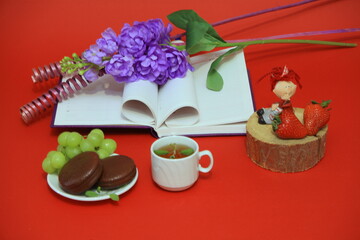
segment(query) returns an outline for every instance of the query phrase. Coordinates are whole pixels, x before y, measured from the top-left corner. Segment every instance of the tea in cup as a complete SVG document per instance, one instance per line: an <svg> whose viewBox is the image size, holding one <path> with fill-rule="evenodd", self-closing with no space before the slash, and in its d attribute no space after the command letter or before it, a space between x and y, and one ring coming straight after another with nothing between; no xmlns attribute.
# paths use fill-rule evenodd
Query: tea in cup
<svg viewBox="0 0 360 240"><path fill-rule="evenodd" d="M171 136L167 137L164 137L157 140L153 143L150 150L151 152L151 156L152 176L155 183L165 190L174 191L181 191L190 188L197 180L199 175L199 171L205 173L209 172L213 166L214 160L211 152L207 150L200 151L197 142L190 138L182 136ZM199 162L201 158L206 155L210 158L210 162L208 167L202 167Z"/></svg>

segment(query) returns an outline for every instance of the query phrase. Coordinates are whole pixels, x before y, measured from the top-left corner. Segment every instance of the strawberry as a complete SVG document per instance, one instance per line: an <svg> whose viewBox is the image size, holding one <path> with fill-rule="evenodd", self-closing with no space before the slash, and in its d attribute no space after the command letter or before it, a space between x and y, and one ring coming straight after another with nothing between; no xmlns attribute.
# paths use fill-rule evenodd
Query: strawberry
<svg viewBox="0 0 360 240"><path fill-rule="evenodd" d="M331 100L326 100L328 101L324 101L321 103L317 103L316 101L312 101L311 104L307 105L304 110L304 126L306 127L309 136L313 136L317 134L317 132L327 124L330 118L330 113L328 108L327 108Z"/></svg>
<svg viewBox="0 0 360 240"><path fill-rule="evenodd" d="M284 139L299 139L303 138L307 136L307 130L304 126L295 115L292 108L285 108L280 115L276 116L273 121L272 124L273 129L277 137Z"/></svg>

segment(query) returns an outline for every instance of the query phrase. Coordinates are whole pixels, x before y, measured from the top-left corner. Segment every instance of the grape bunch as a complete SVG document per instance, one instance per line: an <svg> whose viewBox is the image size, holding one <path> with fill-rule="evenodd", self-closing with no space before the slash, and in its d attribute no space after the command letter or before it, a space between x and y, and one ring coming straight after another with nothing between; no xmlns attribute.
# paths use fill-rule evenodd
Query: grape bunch
<svg viewBox="0 0 360 240"><path fill-rule="evenodd" d="M77 132L73 132L65 131L59 135L57 140L59 144L56 151L50 151L45 158L42 163L43 170L47 173L52 173L59 172L68 160L83 152L89 151L93 151L98 153L100 160L107 157L114 153L117 147L117 143L112 139L104 137L104 132L100 129L93 129L85 138Z"/></svg>

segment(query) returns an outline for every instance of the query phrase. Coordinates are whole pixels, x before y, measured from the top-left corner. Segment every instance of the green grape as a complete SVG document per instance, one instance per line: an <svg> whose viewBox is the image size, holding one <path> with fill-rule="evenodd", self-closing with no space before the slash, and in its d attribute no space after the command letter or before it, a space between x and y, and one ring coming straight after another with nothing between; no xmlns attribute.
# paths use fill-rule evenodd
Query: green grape
<svg viewBox="0 0 360 240"><path fill-rule="evenodd" d="M108 157L110 155L106 150L102 149L99 149L96 151L99 156L100 160L101 159Z"/></svg>
<svg viewBox="0 0 360 240"><path fill-rule="evenodd" d="M54 154L58 152L59 151L53 151L55 150L48 152L47 157L51 159L51 158Z"/></svg>
<svg viewBox="0 0 360 240"><path fill-rule="evenodd" d="M63 146L67 146L67 139L70 133L71 132L65 131L63 132L59 135L57 141L58 139L58 144Z"/></svg>
<svg viewBox="0 0 360 240"><path fill-rule="evenodd" d="M105 150L110 154L114 153L117 147L117 142L112 139L104 139L101 144L100 147L100 149L104 149Z"/></svg>
<svg viewBox="0 0 360 240"><path fill-rule="evenodd" d="M57 170L52 166L51 161L49 157L47 157L43 160L42 164L42 168L45 172L50 174L55 172Z"/></svg>
<svg viewBox="0 0 360 240"><path fill-rule="evenodd" d="M65 150L66 148L67 147L60 145L58 145L57 150L58 152L62 152L65 156L66 154Z"/></svg>
<svg viewBox="0 0 360 240"><path fill-rule="evenodd" d="M95 148L100 146L100 145L103 140L105 138L98 133L94 132L92 133L90 133L87 137L86 139L90 141L94 146Z"/></svg>
<svg viewBox="0 0 360 240"><path fill-rule="evenodd" d="M66 151L66 156L70 159L74 157L82 152L80 148L81 147L66 147L65 153Z"/></svg>
<svg viewBox="0 0 360 240"><path fill-rule="evenodd" d="M96 133L101 135L103 139L104 137L104 132L100 129L96 128L96 129L91 130L89 135L93 133Z"/></svg>
<svg viewBox="0 0 360 240"><path fill-rule="evenodd" d="M81 143L80 144L80 148L82 152L89 151L95 151L95 146L87 139L83 139Z"/></svg>
<svg viewBox="0 0 360 240"><path fill-rule="evenodd" d="M67 140L67 146L74 147L79 146L77 145L81 145L80 144L83 139L83 138L79 133L75 132L72 132L68 135Z"/></svg>
<svg viewBox="0 0 360 240"><path fill-rule="evenodd" d="M66 159L63 153L59 152L56 152L52 154L50 158L51 163L52 167L53 167L57 169L61 169L64 165L66 163Z"/></svg>

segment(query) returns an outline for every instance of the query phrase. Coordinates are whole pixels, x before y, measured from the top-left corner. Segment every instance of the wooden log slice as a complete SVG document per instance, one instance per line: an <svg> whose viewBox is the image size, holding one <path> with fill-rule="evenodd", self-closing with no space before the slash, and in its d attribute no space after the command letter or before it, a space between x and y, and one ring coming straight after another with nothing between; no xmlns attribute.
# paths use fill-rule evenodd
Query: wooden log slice
<svg viewBox="0 0 360 240"><path fill-rule="evenodd" d="M246 126L247 133L246 144L247 153L251 160L259 166L272 171L285 173L305 171L316 165L323 157L325 153L326 138L328 127L326 126L319 131L316 136L308 136L302 139L292 139L286 140L278 138L273 131L271 125L263 125L258 123L258 117L256 113L253 113L249 119ZM303 122L303 113L304 109L299 108L295 108L295 114L300 121Z"/></svg>

